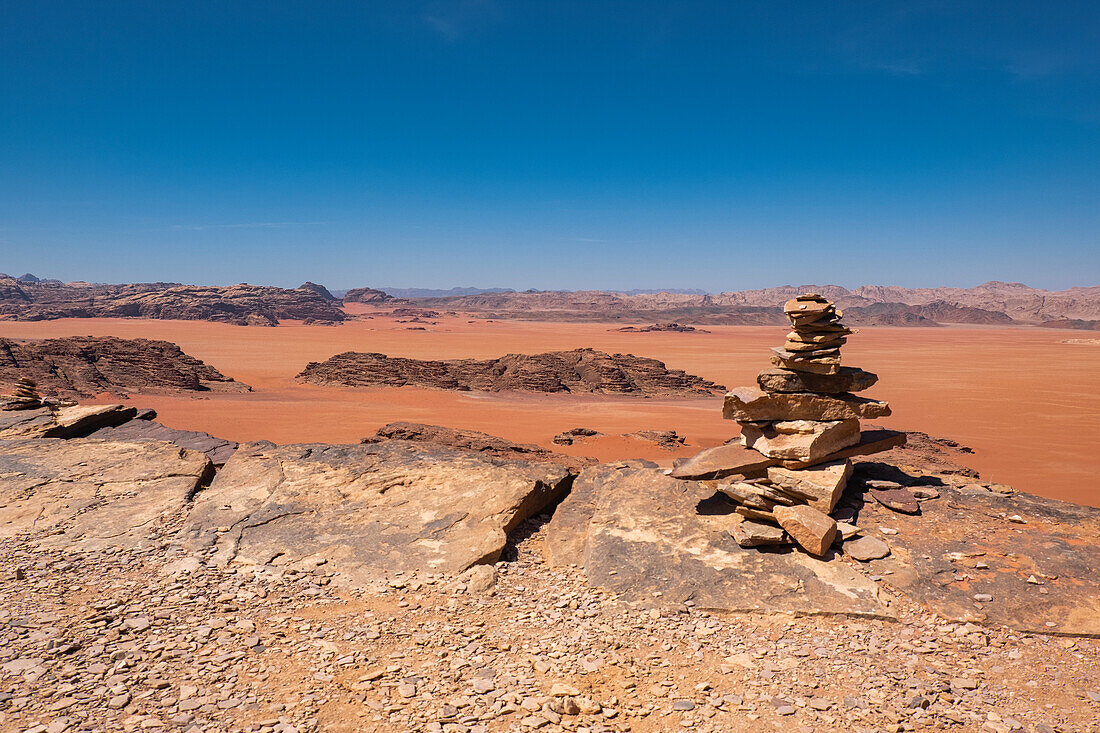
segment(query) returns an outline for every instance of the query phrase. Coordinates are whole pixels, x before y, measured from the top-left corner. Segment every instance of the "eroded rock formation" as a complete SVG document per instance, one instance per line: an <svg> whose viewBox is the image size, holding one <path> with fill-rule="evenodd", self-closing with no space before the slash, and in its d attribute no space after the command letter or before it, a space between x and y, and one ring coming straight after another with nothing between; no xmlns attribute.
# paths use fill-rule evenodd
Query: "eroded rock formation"
<svg viewBox="0 0 1100 733"><path fill-rule="evenodd" d="M341 322L345 316L338 303L309 288L290 289L242 284L225 287L180 285L171 283L155 283L116 285L46 282L30 283L10 280L0 280L0 314L18 320L34 321L61 318L136 318L215 321L239 325L274 325L285 319L327 323Z"/></svg>
<svg viewBox="0 0 1100 733"><path fill-rule="evenodd" d="M411 386L453 390L510 391L626 394L650 396L699 396L720 393L724 387L680 370L671 370L658 360L626 354L610 354L592 349L572 350L531 355L512 354L493 360L456 360L442 361L409 359L376 353L345 352L332 357L321 363L312 362L297 376L299 380L313 384L361 387L392 386Z"/></svg>
<svg viewBox="0 0 1100 733"><path fill-rule="evenodd" d="M0 339L0 389L23 378L33 379L44 393L91 395L107 392L121 395L133 392L168 391L248 391L249 387L233 380L207 364L183 352L177 345L167 341L105 337L67 337L53 339L31 340Z"/></svg>

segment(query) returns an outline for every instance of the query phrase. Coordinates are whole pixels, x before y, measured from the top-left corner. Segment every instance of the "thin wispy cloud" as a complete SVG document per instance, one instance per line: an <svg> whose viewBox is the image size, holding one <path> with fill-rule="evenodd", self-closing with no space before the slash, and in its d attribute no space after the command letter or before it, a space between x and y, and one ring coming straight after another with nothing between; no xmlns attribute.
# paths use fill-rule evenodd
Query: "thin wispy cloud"
<svg viewBox="0 0 1100 733"><path fill-rule="evenodd" d="M448 41L455 42L467 36L481 31L497 20L500 14L499 8L494 0L442 0L430 4L420 16L425 24Z"/></svg>
<svg viewBox="0 0 1100 733"><path fill-rule="evenodd" d="M916 62L879 62L872 64L872 68L894 75L903 76L918 76L925 72Z"/></svg>
<svg viewBox="0 0 1100 733"><path fill-rule="evenodd" d="M326 223L322 221L314 221L310 222L250 222L206 224L172 224L169 229L175 231L197 231L227 229L280 229L301 227L318 225Z"/></svg>

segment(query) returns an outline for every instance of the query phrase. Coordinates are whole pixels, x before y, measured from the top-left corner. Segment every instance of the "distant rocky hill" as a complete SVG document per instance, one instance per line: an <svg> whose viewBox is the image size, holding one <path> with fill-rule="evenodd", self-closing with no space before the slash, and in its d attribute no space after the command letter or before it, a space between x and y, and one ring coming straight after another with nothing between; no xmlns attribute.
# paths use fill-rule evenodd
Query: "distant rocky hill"
<svg viewBox="0 0 1100 733"><path fill-rule="evenodd" d="M628 294L603 291L549 291L501 293L483 293L475 295L417 299L419 306L478 313L494 318L521 318L533 320L672 320L696 324L779 325L784 322L776 307L803 292L819 292L845 310L849 321L856 325L934 325L938 323L1003 324L1017 322L1030 323L1066 319L1100 320L1100 286L1054 291L1041 290L1017 283L990 282L973 288L910 289L897 287L865 286L851 290L834 285L803 285L710 294L674 292Z"/></svg>
<svg viewBox="0 0 1100 733"><path fill-rule="evenodd" d="M346 318L338 302L308 287L291 290L282 288L241 284L227 287L182 285L174 283L149 283L118 285L83 283L35 282L0 278L0 315L19 320L50 320L60 318L125 317L182 320L205 320L241 325L276 325L280 320L287 319L336 324Z"/></svg>
<svg viewBox="0 0 1100 733"><path fill-rule="evenodd" d="M105 392L121 395L133 392L168 391L248 391L249 387L233 380L207 364L185 353L175 344L167 341L105 337L70 337L38 340L16 340L0 338L0 392L4 392L21 377L33 379L44 393L64 395L94 395Z"/></svg>
<svg viewBox="0 0 1100 733"><path fill-rule="evenodd" d="M339 300L329 290L322 285L308 281L298 287L297 289L313 293L329 301L334 301Z"/></svg>
<svg viewBox="0 0 1100 733"><path fill-rule="evenodd" d="M464 360L430 361L387 356L383 354L348 352L336 355L321 363L312 362L296 377L301 381L314 384L358 387L411 386L463 391L521 391L555 393L599 393L650 396L701 396L725 392L725 387L679 370L671 370L658 360L626 354L611 354L591 349L532 354L511 354L492 360Z"/></svg>
<svg viewBox="0 0 1100 733"><path fill-rule="evenodd" d="M354 302L379 304L398 301L399 299L382 290L366 287L347 290L343 296L343 302Z"/></svg>

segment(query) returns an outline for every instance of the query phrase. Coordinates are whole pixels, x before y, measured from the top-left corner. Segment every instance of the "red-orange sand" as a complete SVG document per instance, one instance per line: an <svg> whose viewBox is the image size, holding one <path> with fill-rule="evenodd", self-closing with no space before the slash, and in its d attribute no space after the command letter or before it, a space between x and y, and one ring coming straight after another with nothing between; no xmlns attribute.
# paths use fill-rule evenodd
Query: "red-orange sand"
<svg viewBox="0 0 1100 733"><path fill-rule="evenodd" d="M768 365L768 347L781 344L785 328L706 326L712 333L615 333L613 324L572 324L505 321L468 323L466 318L448 317L424 331L410 330L386 316L333 327L289 325L273 328L232 326L202 322L78 319L31 323L0 321L0 337L39 338L72 335L109 335L166 339L256 390L251 394L184 396L135 396L132 403L156 408L165 424L240 440L268 439L277 442L356 442L389 421L404 420L475 429L515 440L552 447L551 436L574 426L592 427L610 436L558 450L605 459L644 457L663 462L726 441L737 426L720 418L721 398L679 400L592 396L455 393L407 388L356 390L299 385L292 377L307 364L350 349L418 358L478 358L584 347L649 356L731 387L754 384L755 373ZM895 416L876 422L954 439L977 450L968 460L988 480L1003 482L1040 495L1100 506L1100 343L1065 344L1080 333L1024 327L1003 328L947 327L943 328L867 328L851 338L844 351L844 363L879 373L881 382L865 394L891 401ZM619 435L640 429L673 429L688 438L688 446L673 453Z"/></svg>

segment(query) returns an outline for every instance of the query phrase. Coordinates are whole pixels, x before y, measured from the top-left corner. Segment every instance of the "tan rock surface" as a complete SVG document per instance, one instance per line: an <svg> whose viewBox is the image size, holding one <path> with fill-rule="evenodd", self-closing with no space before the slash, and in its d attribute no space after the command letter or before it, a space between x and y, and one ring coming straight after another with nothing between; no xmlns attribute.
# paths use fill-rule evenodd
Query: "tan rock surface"
<svg viewBox="0 0 1100 733"><path fill-rule="evenodd" d="M311 558L323 559L352 582L360 582L382 571L411 570L458 573L475 564L496 561L507 541L507 532L563 495L574 475L559 465L510 460L450 448L397 440L357 446L316 444L277 446L267 443L243 444L198 498L180 537L189 548L215 547L215 562L265 565L277 558L286 563Z"/></svg>
<svg viewBox="0 0 1100 733"><path fill-rule="evenodd" d="M802 553L767 553L740 547L728 531L731 523L730 504L702 483L672 479L655 469L601 466L584 469L576 480L575 489L555 512L548 527L547 552L557 563L581 565L590 584L624 594L625 601L646 605L662 605L687 600L702 608L864 616L891 616L891 612L878 601L871 582L843 563L821 561Z"/></svg>
<svg viewBox="0 0 1100 733"><path fill-rule="evenodd" d="M46 407L30 410L0 412L0 439L12 439L41 437L54 438L82 437L102 428L120 425L132 419L137 413L136 408L115 404L102 405L76 405L53 410Z"/></svg>
<svg viewBox="0 0 1100 733"><path fill-rule="evenodd" d="M0 538L11 538L28 533L33 544L58 548L90 550L116 546L123 547L141 546L146 540L150 529L162 517L178 514L214 468L205 455L163 443L120 443L81 439L71 440L41 439L0 441Z"/></svg>

